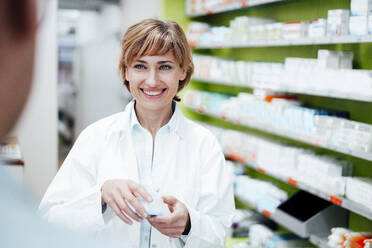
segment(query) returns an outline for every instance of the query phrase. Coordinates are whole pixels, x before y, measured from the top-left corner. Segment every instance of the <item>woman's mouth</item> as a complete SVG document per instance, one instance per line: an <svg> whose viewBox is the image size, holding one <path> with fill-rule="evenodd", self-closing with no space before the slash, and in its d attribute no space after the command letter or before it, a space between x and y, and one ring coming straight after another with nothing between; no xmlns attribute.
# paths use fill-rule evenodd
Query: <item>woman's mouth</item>
<svg viewBox="0 0 372 248"><path fill-rule="evenodd" d="M142 89L141 87L141 90L144 94L146 97L153 98L157 98L162 96L167 89L166 88L162 89L158 89L154 90L154 89L149 90L147 89Z"/></svg>

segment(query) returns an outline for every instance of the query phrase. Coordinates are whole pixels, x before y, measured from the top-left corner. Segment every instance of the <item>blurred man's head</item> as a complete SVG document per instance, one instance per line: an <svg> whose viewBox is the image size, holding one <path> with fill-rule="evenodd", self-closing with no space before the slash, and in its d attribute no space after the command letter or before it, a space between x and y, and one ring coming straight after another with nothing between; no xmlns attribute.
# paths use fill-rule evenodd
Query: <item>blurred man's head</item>
<svg viewBox="0 0 372 248"><path fill-rule="evenodd" d="M33 74L35 39L37 24L36 0L0 0L0 138L4 136L13 127L23 108L30 90Z"/></svg>

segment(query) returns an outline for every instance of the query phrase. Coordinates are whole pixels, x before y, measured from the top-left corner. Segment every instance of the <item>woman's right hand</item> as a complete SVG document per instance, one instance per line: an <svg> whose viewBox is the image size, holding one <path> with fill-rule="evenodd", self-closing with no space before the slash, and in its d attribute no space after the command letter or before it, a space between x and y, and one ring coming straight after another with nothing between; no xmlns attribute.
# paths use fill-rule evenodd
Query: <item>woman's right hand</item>
<svg viewBox="0 0 372 248"><path fill-rule="evenodd" d="M135 182L131 180L115 179L105 181L101 188L102 201L102 205L105 203L112 208L118 217L126 223L131 225L133 223L131 219L135 220L139 222L144 218L147 218L147 214L144 208L140 202L139 202L138 198L142 198L148 202L152 202L152 197L142 186ZM140 215L140 216L133 211L132 208L136 210Z"/></svg>

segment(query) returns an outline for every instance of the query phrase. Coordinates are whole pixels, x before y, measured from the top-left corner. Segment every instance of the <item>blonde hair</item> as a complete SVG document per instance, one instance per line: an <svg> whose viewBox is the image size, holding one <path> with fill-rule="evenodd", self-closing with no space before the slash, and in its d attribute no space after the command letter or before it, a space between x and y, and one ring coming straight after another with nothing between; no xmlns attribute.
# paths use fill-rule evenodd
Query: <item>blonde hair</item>
<svg viewBox="0 0 372 248"><path fill-rule="evenodd" d="M146 19L128 28L121 41L121 54L119 66L119 70L122 77L123 83L130 91L129 83L126 79L126 69L130 66L133 61L143 56L164 55L171 50L181 69L186 70L186 75L185 79L179 81L178 92L184 88L189 82L194 69L194 66L192 60L191 50L189 46L184 32L180 26L175 21L163 21L155 19ZM179 97L175 95L174 100L176 101L180 101Z"/></svg>

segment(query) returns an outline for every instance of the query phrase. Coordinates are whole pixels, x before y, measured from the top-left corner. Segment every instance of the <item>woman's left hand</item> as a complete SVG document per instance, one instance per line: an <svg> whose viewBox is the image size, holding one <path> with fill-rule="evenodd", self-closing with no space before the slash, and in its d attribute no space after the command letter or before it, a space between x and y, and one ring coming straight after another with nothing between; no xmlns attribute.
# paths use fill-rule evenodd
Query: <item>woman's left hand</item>
<svg viewBox="0 0 372 248"><path fill-rule="evenodd" d="M183 234L188 234L191 227L190 217L188 210L184 204L173 196L165 196L161 198L163 198L163 202L167 204L169 209L171 213L170 215L162 216L148 217L148 220L152 226L156 228L159 232L169 237L175 238L179 238Z"/></svg>

